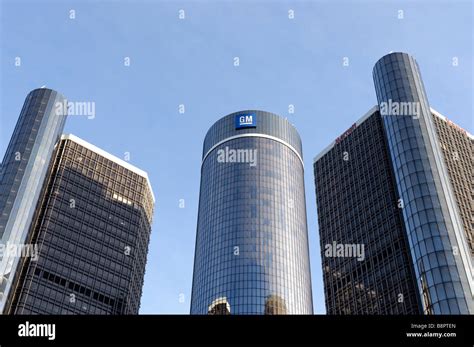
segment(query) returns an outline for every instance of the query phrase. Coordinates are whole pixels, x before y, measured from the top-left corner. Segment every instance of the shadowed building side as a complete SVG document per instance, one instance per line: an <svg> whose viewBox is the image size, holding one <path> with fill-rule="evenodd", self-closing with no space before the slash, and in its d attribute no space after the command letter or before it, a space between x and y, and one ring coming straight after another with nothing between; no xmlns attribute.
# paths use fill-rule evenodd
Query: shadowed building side
<svg viewBox="0 0 474 347"><path fill-rule="evenodd" d="M326 308L327 314L420 314L420 308L408 244L401 211L398 207L398 200L381 118L377 107L374 107L364 116L352 125L327 148L315 158L314 169L318 217ZM350 249L355 246L363 250L362 257L353 252L332 252L334 243L338 249Z"/></svg>

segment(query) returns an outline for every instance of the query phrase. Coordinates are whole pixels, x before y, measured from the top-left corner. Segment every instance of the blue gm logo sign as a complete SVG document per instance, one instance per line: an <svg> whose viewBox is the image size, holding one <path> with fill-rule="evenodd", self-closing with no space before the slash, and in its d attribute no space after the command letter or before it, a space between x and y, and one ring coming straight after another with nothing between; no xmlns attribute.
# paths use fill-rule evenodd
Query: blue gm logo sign
<svg viewBox="0 0 474 347"><path fill-rule="evenodd" d="M256 114L254 113L251 113L247 114L240 114L235 116L235 119L236 129L247 128L255 128L257 124L256 125L257 121Z"/></svg>

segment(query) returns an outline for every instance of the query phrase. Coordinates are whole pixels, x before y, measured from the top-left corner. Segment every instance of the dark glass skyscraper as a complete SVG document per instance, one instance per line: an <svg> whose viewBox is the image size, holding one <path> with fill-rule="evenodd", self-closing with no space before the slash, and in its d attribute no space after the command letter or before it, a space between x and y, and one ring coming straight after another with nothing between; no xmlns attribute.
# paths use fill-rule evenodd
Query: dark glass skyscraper
<svg viewBox="0 0 474 347"><path fill-rule="evenodd" d="M19 248L26 241L29 229L34 217L36 205L40 197L44 179L46 178L50 161L53 154L54 147L57 143L64 127L66 116L54 106L64 102L64 96L50 89L42 88L31 91L27 96L0 168L0 243L4 250L11 246ZM0 313L4 311L5 304L8 299L18 264L20 259L12 252L1 252L0 257Z"/></svg>
<svg viewBox="0 0 474 347"><path fill-rule="evenodd" d="M38 245L37 259L29 257L23 259L11 298L7 304L7 312L17 314L138 314L144 275L154 204L153 193L146 173L94 146L72 135L63 135L57 147L39 204L37 217L32 224L29 242Z"/></svg>
<svg viewBox="0 0 474 347"><path fill-rule="evenodd" d="M233 113L217 121L209 130L204 140L198 220L191 305L191 314L312 314L312 301L308 244L301 141L296 130L287 120L269 112L251 110Z"/></svg>
<svg viewBox="0 0 474 347"><path fill-rule="evenodd" d="M388 151L386 147L382 121L376 106L354 124L315 159L314 167L317 198L318 218L322 259L326 309L328 314L419 314L419 303L402 215L397 205L397 195ZM353 254L334 254L333 247L363 247L363 258Z"/></svg>
<svg viewBox="0 0 474 347"><path fill-rule="evenodd" d="M472 156L473 137L441 116L429 106L417 63L412 57L403 53L392 53L380 59L375 66L373 72L378 105L341 136L315 159L314 167L327 308L328 313L394 313L461 314L474 313L472 243L474 227L469 217L474 215L474 205L472 201L472 171L474 160ZM363 260L359 261L342 251L340 256L323 252L332 242L346 246L357 245L365 247Z"/></svg>

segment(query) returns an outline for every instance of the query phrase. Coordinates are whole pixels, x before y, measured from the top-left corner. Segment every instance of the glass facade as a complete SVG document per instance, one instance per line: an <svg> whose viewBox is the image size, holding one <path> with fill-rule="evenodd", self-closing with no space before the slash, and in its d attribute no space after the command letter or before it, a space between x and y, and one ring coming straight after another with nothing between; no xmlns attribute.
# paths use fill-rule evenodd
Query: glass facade
<svg viewBox="0 0 474 347"><path fill-rule="evenodd" d="M416 283L401 211L397 205L397 194L381 118L377 108L371 110L360 124L355 124L326 151L316 158L314 165L315 182L326 309L327 314L421 314L421 305L418 299ZM332 252L326 252L334 244L364 247L364 257L360 258L351 253L336 255Z"/></svg>
<svg viewBox="0 0 474 347"><path fill-rule="evenodd" d="M19 314L138 314L139 310L154 204L154 198L146 173L72 135L63 135L52 162L52 167L45 183L44 194L40 200L39 213L33 224L29 242L38 246L37 259L30 257L24 259L15 286L15 290L7 304L8 313Z"/></svg>
<svg viewBox="0 0 474 347"><path fill-rule="evenodd" d="M40 197L44 179L46 178L50 161L64 126L66 115L59 112L55 105L64 102L64 97L55 91L44 88L34 90L28 94L4 157L0 170L0 243L5 247L24 245ZM20 258L13 252L5 252L0 257L0 312L4 312L5 304L10 294L10 290Z"/></svg>
<svg viewBox="0 0 474 347"><path fill-rule="evenodd" d="M472 257L474 257L474 195L472 194L474 191L473 179L474 175L474 136L458 126L442 115L433 110L433 118L448 172L462 220Z"/></svg>
<svg viewBox="0 0 474 347"><path fill-rule="evenodd" d="M425 91L416 61L409 55L402 53L392 53L381 58L374 67L373 74L379 108L387 109L387 105L395 106L388 108L390 112L382 114L383 122L394 172L398 195L403 205L403 216L413 261L419 293L425 314L474 314L473 289L474 291L472 261L462 222L442 154ZM394 112L398 106L400 110L406 106L412 106L411 111L406 113Z"/></svg>
<svg viewBox="0 0 474 347"><path fill-rule="evenodd" d="M191 314L309 314L313 313L308 246L306 213L301 143L297 130L284 119L271 113L260 111L241 111L227 116L216 122L209 130L204 141L199 208L191 304ZM236 121L240 116L251 114L256 122L253 127L237 127Z"/></svg>

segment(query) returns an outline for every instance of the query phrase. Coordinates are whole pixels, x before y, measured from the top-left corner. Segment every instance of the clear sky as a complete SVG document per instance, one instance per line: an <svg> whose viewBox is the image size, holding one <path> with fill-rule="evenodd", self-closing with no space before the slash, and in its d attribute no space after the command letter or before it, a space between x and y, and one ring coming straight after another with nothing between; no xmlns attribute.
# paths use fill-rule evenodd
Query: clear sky
<svg viewBox="0 0 474 347"><path fill-rule="evenodd" d="M62 93L71 101L95 102L96 116L92 119L82 116L71 116L67 122L66 130L123 159L128 151L131 163L148 172L157 199L140 313L189 313L199 189L202 143L207 130L218 119L229 113L246 109L261 109L287 117L299 131L303 144L314 307L316 313L325 313L312 162L316 155L376 103L371 68L380 57L392 51L403 51L414 55L419 63L431 106L472 133L473 129L473 6L471 1L188 1L44 1L0 0L0 158L4 153L26 95L31 90L45 85ZM343 66L344 57L349 58L349 66ZM130 58L130 67L124 64L126 56ZM289 18L289 10L294 10L294 19ZM235 57L239 58L240 66L234 66ZM289 113L289 105L294 105L294 114ZM22 65L14 66L18 56ZM75 19L71 19L71 10L75 10ZM184 199L184 208L180 208L180 199ZM178 18L184 9L185 19ZM182 103L185 113L178 112Z"/></svg>

